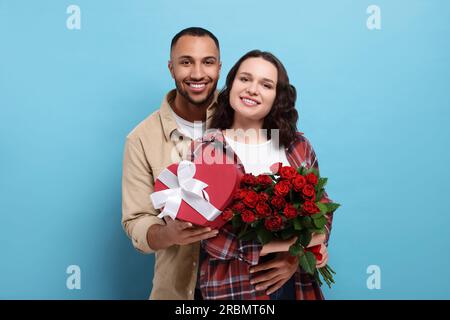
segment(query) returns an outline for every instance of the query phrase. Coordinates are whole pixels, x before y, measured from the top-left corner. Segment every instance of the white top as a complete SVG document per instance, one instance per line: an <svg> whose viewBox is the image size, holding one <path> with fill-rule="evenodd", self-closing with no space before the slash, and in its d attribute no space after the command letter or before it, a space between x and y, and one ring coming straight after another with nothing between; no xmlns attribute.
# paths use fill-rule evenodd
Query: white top
<svg viewBox="0 0 450 320"><path fill-rule="evenodd" d="M271 173L270 166L280 161L284 166L290 166L284 147L276 147L271 140L258 144L248 144L236 141L225 136L225 140L231 147L241 161L244 167L246 173L251 173L255 175L266 173Z"/></svg>
<svg viewBox="0 0 450 320"><path fill-rule="evenodd" d="M184 119L179 116L171 109L171 111L176 121L178 128L179 132L193 140L195 140L201 138L203 134L206 129L206 122L197 121L193 122L188 121Z"/></svg>

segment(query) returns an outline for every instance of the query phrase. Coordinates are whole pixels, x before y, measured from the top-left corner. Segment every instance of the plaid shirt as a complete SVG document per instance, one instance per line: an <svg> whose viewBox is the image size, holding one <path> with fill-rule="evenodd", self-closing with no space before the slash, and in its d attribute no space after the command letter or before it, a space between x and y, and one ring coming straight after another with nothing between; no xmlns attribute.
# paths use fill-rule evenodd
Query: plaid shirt
<svg viewBox="0 0 450 320"><path fill-rule="evenodd" d="M258 264L262 245L256 241L240 241L232 231L232 227L228 224L220 229L216 237L202 241L201 246L199 275L198 284L201 290L203 299L250 300L270 300L269 296L262 290L257 291L254 285L250 284L251 275L248 268ZM196 162L206 157L226 156L243 173L245 172L242 163L226 142L221 130L209 130L202 139L193 142L190 157L191 161ZM315 153L309 141L299 131L295 140L286 150L286 156L291 166L298 167L302 165L308 168L313 167L319 169ZM295 292L296 300L320 300L324 299L321 289L315 279L299 267L295 273ZM325 245L328 245L333 217L331 213L326 215L327 220ZM321 202L331 202L325 191ZM222 154L217 154L218 150Z"/></svg>

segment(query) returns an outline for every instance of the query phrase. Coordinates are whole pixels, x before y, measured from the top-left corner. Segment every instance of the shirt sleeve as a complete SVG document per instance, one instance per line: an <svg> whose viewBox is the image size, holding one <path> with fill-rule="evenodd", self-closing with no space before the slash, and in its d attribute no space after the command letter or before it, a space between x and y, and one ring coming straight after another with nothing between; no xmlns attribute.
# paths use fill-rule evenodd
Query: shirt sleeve
<svg viewBox="0 0 450 320"><path fill-rule="evenodd" d="M225 260L238 259L247 263L252 266L258 264L262 245L255 241L249 241L239 240L235 234L226 226L219 229L218 236L208 239L202 241L202 246L208 254L214 258L221 260Z"/></svg>
<svg viewBox="0 0 450 320"><path fill-rule="evenodd" d="M309 141L307 141L307 154L309 155L310 159L311 166L315 168L320 172L319 167L318 160L314 150L311 145ZM333 217L333 212L327 212L329 213L325 214L325 218L327 219L327 223L325 225L326 234L325 245L328 246L328 240L329 242L332 227ZM328 194L324 191L320 200L319 201L323 203L331 203L332 201L328 196Z"/></svg>
<svg viewBox="0 0 450 320"><path fill-rule="evenodd" d="M150 199L150 195L154 190L154 183L152 171L145 157L144 151L139 141L135 142L128 138L126 139L123 162L122 187L122 225L126 233L131 240L134 247L139 251L147 254L155 252L149 245L147 239L147 232L150 227L155 224L165 225L164 221L157 217L158 213L154 208Z"/></svg>

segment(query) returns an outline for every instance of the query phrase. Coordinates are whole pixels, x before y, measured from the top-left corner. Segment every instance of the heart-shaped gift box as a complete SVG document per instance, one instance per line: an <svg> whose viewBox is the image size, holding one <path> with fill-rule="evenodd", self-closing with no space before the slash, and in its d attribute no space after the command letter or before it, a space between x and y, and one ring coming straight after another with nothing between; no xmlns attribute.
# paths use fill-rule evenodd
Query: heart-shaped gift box
<svg viewBox="0 0 450 320"><path fill-rule="evenodd" d="M203 226L208 226L212 228L219 228L227 222L222 217L221 213L233 200L233 196L239 187L242 174L234 164L222 163L217 163L209 164L203 163L195 164L189 161L183 161L171 165L164 170L155 181L154 192L151 196L155 208L163 209L159 217L168 215L174 218L190 222L196 225Z"/></svg>

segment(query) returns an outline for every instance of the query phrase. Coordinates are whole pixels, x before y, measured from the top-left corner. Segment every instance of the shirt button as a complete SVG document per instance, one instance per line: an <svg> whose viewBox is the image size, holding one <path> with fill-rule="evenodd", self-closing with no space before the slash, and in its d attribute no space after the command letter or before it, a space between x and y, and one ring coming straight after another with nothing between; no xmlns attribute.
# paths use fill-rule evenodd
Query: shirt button
<svg viewBox="0 0 450 320"><path fill-rule="evenodd" d="M196 266L196 262L193 262L193 266L195 267Z"/></svg>
<svg viewBox="0 0 450 320"><path fill-rule="evenodd" d="M190 289L189 294L192 295L193 291L191 290Z"/></svg>

